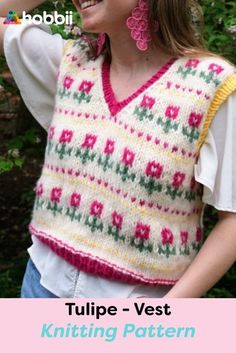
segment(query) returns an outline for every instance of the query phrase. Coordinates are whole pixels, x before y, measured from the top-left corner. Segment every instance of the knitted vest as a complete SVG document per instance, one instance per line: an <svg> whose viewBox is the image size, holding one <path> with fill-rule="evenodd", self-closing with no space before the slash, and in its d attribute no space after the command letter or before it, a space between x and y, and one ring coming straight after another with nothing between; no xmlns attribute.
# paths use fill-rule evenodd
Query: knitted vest
<svg viewBox="0 0 236 353"><path fill-rule="evenodd" d="M95 60L89 60L87 45L81 40L68 41L59 71L54 115L49 129L43 170L35 188L36 197L29 230L56 253L81 270L114 280L138 284L174 284L181 276L192 261L202 244L202 222L201 218L203 209L202 195L203 187L194 178L194 167L211 122L218 108L236 88L236 77L233 67L222 59L211 57L196 59L182 58L170 61L131 96L122 102L116 102L109 80L109 65L102 55Z"/></svg>

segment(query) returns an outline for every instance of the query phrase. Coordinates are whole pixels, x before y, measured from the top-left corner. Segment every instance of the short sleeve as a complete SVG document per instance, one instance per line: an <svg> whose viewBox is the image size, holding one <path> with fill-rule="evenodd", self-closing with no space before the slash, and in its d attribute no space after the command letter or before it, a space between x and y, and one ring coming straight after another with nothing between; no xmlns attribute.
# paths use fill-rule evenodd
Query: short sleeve
<svg viewBox="0 0 236 353"><path fill-rule="evenodd" d="M232 212L236 212L236 93L232 93L225 103L221 106L213 120L208 132L208 134L201 148L198 161L194 167L195 179L199 182L204 185L202 201L206 204L212 205L219 210Z"/></svg>
<svg viewBox="0 0 236 353"><path fill-rule="evenodd" d="M63 51L66 41L58 34L52 35L50 27L44 24L38 25L24 23L20 25L12 25L7 28L4 37L4 51L7 63L10 70L20 91L22 97L28 109L34 117L45 130L48 130L53 114L58 69L63 55Z"/></svg>

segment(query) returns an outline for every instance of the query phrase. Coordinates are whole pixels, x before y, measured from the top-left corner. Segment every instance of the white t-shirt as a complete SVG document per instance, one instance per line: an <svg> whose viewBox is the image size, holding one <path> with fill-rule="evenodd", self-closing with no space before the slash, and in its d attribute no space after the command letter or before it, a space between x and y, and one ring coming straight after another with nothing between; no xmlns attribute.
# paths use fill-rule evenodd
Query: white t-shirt
<svg viewBox="0 0 236 353"><path fill-rule="evenodd" d="M47 131L53 114L57 75L64 48L66 41L58 34L52 35L49 26L43 25L24 24L20 26L10 25L4 35L4 49L7 62L21 93L23 99L29 110L42 127ZM218 111L211 125L204 143L201 148L198 161L194 168L195 177L197 181L204 185L202 201L206 204L210 204L219 210L236 212L236 164L234 156L236 155L236 92L227 99ZM143 296L154 297L162 297L170 290L171 286L155 286L133 285L108 280L80 271L55 254L51 249L42 243L32 234L33 245L28 250L31 257L41 275L41 284L50 291L60 297L101 298L126 298Z"/></svg>

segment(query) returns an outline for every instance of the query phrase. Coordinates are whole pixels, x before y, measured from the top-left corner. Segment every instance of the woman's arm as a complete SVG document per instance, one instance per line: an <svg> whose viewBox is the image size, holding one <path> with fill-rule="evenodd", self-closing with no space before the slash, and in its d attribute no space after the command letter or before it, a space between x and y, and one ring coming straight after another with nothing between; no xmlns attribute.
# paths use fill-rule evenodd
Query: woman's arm
<svg viewBox="0 0 236 353"><path fill-rule="evenodd" d="M3 53L3 40L4 34L8 26L3 24L5 17L10 10L15 10L17 13L19 17L20 17L23 11L29 11L41 4L45 2L45 0L1 0L0 13L0 55L4 54Z"/></svg>
<svg viewBox="0 0 236 353"><path fill-rule="evenodd" d="M236 260L236 213L219 211L219 220L218 222L206 240L195 259L181 278L166 295L165 298L195 298L200 297L208 290L223 276Z"/></svg>

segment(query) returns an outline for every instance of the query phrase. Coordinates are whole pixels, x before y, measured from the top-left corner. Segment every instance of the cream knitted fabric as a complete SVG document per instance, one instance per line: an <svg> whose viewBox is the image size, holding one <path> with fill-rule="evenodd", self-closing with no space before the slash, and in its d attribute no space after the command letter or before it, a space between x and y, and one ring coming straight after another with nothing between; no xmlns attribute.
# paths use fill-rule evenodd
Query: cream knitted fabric
<svg viewBox="0 0 236 353"><path fill-rule="evenodd" d="M35 188L36 196L31 224L29 230L57 253L79 269L111 279L132 283L155 284L171 284L177 281L192 261L202 243L202 230L200 218L203 206L202 199L202 185L194 181L194 168L200 147L212 118L212 102L218 107L236 87L234 69L231 65L218 58L189 59L185 58L170 61L137 91L127 99L121 102L116 102L109 80L109 64L102 55L94 61L89 60L87 44L80 40L68 42L59 72L54 116L48 132L48 140L42 174Z"/></svg>

